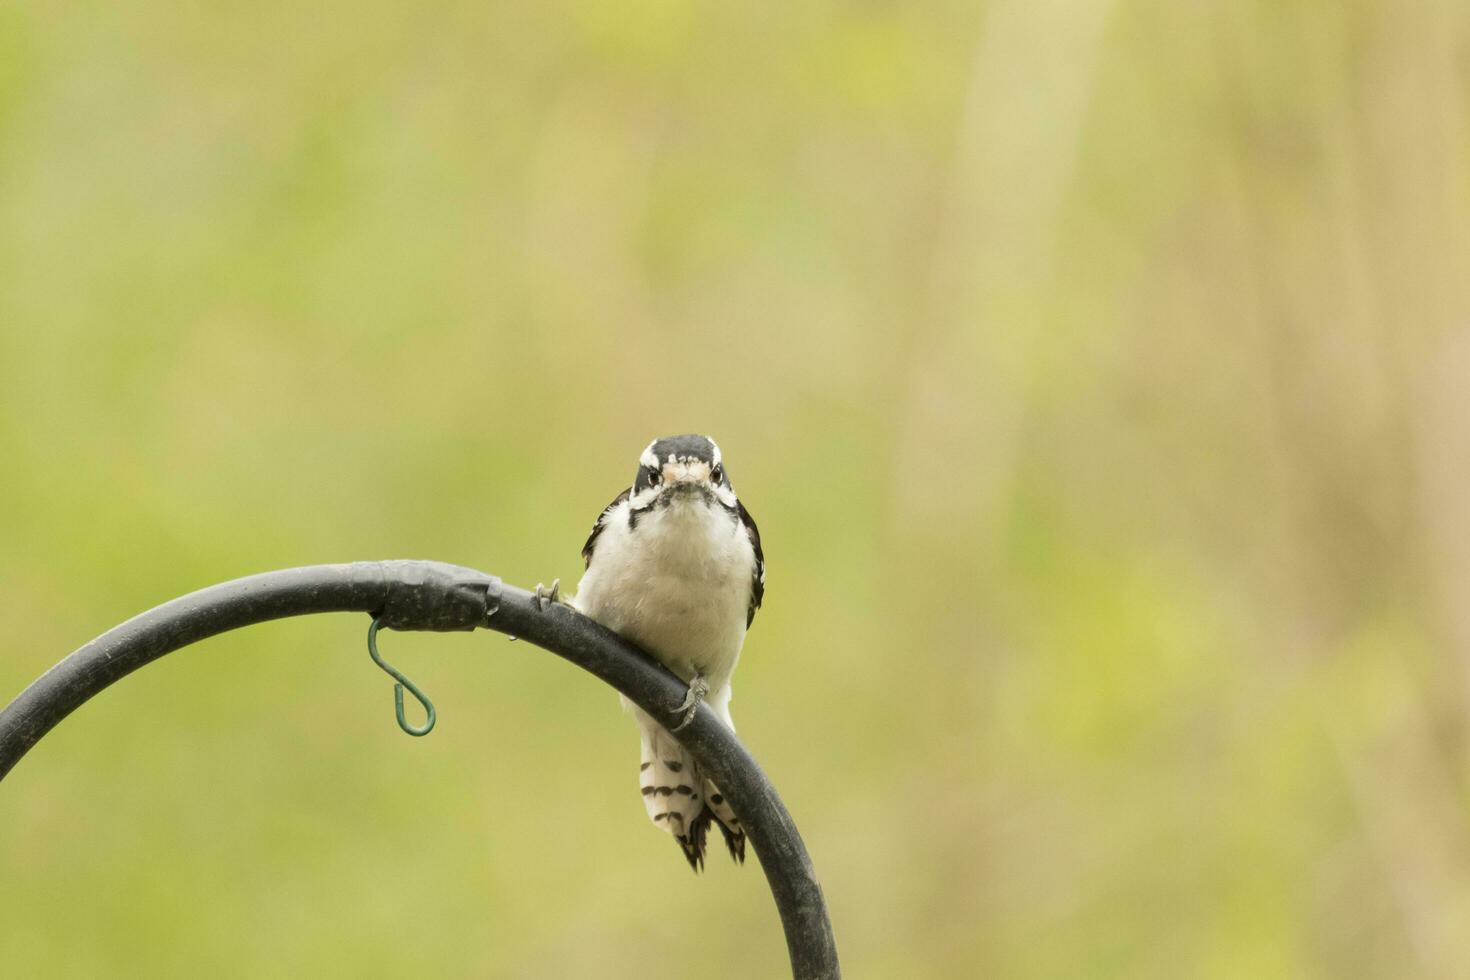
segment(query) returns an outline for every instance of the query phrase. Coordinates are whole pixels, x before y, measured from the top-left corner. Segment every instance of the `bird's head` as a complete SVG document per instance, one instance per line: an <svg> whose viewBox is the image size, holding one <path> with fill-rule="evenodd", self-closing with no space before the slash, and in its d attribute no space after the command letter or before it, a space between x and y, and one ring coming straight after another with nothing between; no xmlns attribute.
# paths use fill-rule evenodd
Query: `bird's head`
<svg viewBox="0 0 1470 980"><path fill-rule="evenodd" d="M633 488L634 500L656 501L661 507L680 500L711 505L718 503L729 509L735 508L736 498L724 468L719 446L707 436L691 434L661 438L652 442L641 454Z"/></svg>

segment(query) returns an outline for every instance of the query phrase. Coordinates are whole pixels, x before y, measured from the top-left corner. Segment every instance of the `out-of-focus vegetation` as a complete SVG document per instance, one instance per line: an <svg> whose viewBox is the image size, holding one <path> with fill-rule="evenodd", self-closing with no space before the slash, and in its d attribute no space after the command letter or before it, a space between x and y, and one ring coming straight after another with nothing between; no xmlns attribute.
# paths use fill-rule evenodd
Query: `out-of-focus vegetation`
<svg viewBox="0 0 1470 980"><path fill-rule="evenodd" d="M1079 2L726 4L22 3L0 8L0 699L98 632L175 594L254 571L320 561L425 556L477 566L521 584L578 577L582 537L652 436L696 429L716 435L768 545L769 589L737 679L734 715L796 815L823 878L850 977L1445 977L1470 974L1470 101L1470 9L1459 3ZM634 793L637 736L609 691L551 656L491 635L386 635L383 650L437 701L442 722L427 740L405 739L392 720L390 683L367 661L363 617L327 617L262 626L189 649L113 688L50 735L0 787L0 962L18 977L780 976L785 949L758 867L693 876Z"/></svg>

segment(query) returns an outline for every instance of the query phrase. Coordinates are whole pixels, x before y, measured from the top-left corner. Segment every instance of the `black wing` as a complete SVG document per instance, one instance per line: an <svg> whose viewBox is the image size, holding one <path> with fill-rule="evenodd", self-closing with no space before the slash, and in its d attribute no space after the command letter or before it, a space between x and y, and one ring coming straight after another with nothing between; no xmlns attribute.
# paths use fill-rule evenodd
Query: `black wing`
<svg viewBox="0 0 1470 980"><path fill-rule="evenodd" d="M610 512L621 503L629 499L631 492L631 488L622 491L599 515L582 550L582 555L584 559L584 569L589 566L596 542L604 528Z"/></svg>
<svg viewBox="0 0 1470 980"><path fill-rule="evenodd" d="M748 608L747 629L752 623L756 610L761 606L764 590L765 571L763 554L757 525L745 507L737 501L738 516L744 527L753 548L755 560L753 572L751 594Z"/></svg>

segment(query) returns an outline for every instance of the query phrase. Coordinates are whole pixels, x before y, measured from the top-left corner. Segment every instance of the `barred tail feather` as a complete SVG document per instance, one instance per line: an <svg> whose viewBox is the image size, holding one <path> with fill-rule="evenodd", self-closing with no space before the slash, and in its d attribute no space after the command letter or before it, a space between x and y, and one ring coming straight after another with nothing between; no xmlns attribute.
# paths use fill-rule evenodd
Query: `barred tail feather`
<svg viewBox="0 0 1470 980"><path fill-rule="evenodd" d="M744 864L746 836L738 817L717 786L708 780L704 780L703 785L708 811L712 811L717 822L731 856L737 863ZM735 731L735 726L728 706L733 694L731 686L727 683L709 696L710 706L731 731Z"/></svg>
<svg viewBox="0 0 1470 980"><path fill-rule="evenodd" d="M738 863L744 864L746 836L739 819L716 785L706 779L703 783L707 804L706 813L712 813L723 836L731 857Z"/></svg>
<svg viewBox="0 0 1470 980"><path fill-rule="evenodd" d="M666 730L641 711L635 711L641 734L640 789L648 816L654 824L674 836L691 868L697 872L703 867L710 816L704 801L704 786L693 758Z"/></svg>

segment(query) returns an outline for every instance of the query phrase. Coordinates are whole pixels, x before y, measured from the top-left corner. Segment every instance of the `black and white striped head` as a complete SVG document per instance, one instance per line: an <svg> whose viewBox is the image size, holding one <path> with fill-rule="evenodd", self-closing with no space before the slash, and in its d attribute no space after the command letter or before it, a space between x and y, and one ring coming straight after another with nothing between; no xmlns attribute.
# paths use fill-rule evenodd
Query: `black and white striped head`
<svg viewBox="0 0 1470 980"><path fill-rule="evenodd" d="M632 488L632 499L635 507L654 504L665 505L678 499L699 500L709 504L717 503L732 511L736 506L736 497L725 470L718 445L707 436L691 434L656 439L644 450L639 459L639 466Z"/></svg>

